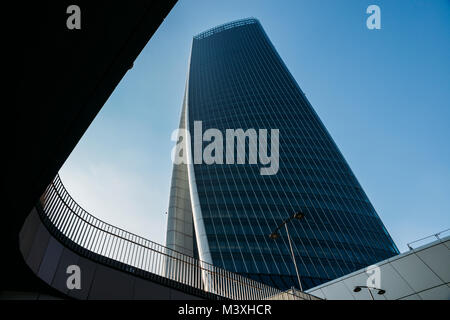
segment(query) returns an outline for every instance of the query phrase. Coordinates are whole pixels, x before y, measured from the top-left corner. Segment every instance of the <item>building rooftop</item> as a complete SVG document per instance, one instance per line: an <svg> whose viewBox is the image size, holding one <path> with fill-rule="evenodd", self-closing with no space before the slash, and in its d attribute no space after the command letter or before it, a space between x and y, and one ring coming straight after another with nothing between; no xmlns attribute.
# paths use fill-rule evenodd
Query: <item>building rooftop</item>
<svg viewBox="0 0 450 320"><path fill-rule="evenodd" d="M226 30L241 26L258 23L260 22L255 18L251 17L249 18L248 18L237 20L220 25L212 28L200 33L195 36L194 35L194 39L199 40L203 39Z"/></svg>

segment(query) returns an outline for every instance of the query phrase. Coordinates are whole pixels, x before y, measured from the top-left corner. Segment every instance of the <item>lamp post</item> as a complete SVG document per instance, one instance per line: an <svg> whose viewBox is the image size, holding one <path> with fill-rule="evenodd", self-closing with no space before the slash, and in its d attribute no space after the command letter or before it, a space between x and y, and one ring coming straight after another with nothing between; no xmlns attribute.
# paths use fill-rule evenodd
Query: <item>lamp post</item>
<svg viewBox="0 0 450 320"><path fill-rule="evenodd" d="M386 291L382 289L374 287L364 286L355 286L354 290L352 291L356 292L360 292L362 288L367 288L372 299L373 300L375 300L373 295L370 289L377 290L377 294L382 295L386 293Z"/></svg>
<svg viewBox="0 0 450 320"><path fill-rule="evenodd" d="M287 224L289 222L293 219L302 220L300 219L304 218L304 214L302 212L298 212L286 219L269 235L270 238L274 240L278 238L281 235L277 232L284 224L288 238L289 245L292 258L295 268L299 285L300 291L304 292L303 291L299 273L298 270L295 257L293 250L289 232Z"/></svg>

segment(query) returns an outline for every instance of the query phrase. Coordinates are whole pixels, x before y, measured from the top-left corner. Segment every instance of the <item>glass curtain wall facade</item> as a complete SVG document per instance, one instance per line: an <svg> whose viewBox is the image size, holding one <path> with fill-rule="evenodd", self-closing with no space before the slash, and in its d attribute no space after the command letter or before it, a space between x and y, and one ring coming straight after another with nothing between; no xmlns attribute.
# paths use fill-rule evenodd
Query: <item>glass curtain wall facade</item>
<svg viewBox="0 0 450 320"><path fill-rule="evenodd" d="M229 129L279 129L279 171L273 175L260 175L260 164L249 164L247 151L245 164L179 164L174 166L169 204L169 212L166 245L174 249L196 256L205 261L282 289L298 286L285 229L280 229L280 237L274 241L268 236L283 220L300 210L305 216L302 220L291 220L289 227L294 252L304 290L370 265L399 253L398 250L363 190L333 140L276 51L258 20L250 18L222 25L195 36L193 40L180 126L191 131L191 141L186 141L186 156L192 160L194 149L194 121L202 121L203 132L213 127L224 133Z"/></svg>

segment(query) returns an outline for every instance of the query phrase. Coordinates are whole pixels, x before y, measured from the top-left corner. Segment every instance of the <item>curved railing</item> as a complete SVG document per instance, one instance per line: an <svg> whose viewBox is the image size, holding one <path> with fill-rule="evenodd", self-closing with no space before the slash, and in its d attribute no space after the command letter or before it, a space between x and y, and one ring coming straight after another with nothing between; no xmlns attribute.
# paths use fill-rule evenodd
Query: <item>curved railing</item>
<svg viewBox="0 0 450 320"><path fill-rule="evenodd" d="M56 176L54 180L48 187L38 203L38 211L42 220L51 233L60 241L74 251L88 258L126 272L151 280L156 280L170 282L172 286L183 286L206 294L206 298L219 299L271 299L281 296L285 299L307 299L308 295L302 293L294 295L284 293L277 289L214 266L131 233L107 223L91 215L75 202L65 188L59 176Z"/></svg>

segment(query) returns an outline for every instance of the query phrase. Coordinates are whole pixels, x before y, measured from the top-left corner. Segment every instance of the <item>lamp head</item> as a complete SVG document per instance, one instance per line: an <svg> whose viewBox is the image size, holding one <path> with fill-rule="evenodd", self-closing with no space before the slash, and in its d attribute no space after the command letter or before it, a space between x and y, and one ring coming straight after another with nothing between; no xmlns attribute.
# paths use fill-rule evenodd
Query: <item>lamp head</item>
<svg viewBox="0 0 450 320"><path fill-rule="evenodd" d="M357 286L356 286L353 291L356 292L360 292L361 291L361 287Z"/></svg>
<svg viewBox="0 0 450 320"><path fill-rule="evenodd" d="M296 213L295 213L293 217L294 217L294 218L299 220L304 218L305 215L301 212L300 211Z"/></svg>
<svg viewBox="0 0 450 320"><path fill-rule="evenodd" d="M274 232L270 234L269 237L269 238L274 240L278 238L279 236L280 235L276 232Z"/></svg>

